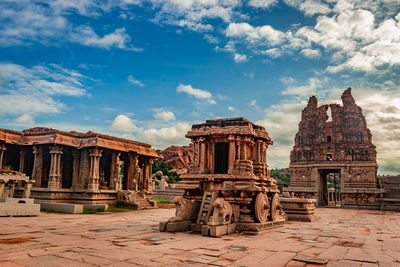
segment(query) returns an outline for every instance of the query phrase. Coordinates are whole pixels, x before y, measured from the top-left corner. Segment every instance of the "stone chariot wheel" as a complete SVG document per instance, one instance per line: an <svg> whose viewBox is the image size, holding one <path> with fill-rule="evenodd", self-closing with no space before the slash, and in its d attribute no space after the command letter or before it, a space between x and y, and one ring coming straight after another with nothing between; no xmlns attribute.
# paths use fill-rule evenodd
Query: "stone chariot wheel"
<svg viewBox="0 0 400 267"><path fill-rule="evenodd" d="M276 193L275 193L272 198L271 203L271 217L272 221L276 221L282 219L282 206L280 202L279 195Z"/></svg>
<svg viewBox="0 0 400 267"><path fill-rule="evenodd" d="M269 200L267 195L265 193L259 192L256 198L255 205L255 215L257 220L262 223L267 221L269 216L270 210Z"/></svg>

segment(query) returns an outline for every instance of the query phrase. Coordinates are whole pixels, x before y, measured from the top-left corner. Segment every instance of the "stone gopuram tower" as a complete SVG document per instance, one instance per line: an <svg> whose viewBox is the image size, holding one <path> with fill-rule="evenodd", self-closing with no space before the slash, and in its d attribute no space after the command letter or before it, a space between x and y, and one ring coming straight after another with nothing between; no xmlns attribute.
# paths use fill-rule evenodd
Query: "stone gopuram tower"
<svg viewBox="0 0 400 267"><path fill-rule="evenodd" d="M237 230L255 232L282 226L284 222L283 212L279 197L279 192L275 179L271 178L266 159L267 147L273 143L265 129L243 118L208 120L204 123L193 126L186 136L191 139L194 147L194 158L188 174L183 174L177 188L184 189L185 193L183 197L178 197L173 201L177 207L176 216L160 224L160 231L178 231L188 229L195 231L199 231L204 235L216 236L231 233Z"/></svg>
<svg viewBox="0 0 400 267"><path fill-rule="evenodd" d="M318 102L315 96L310 97L307 107L303 110L298 132L295 137L295 144L291 152L290 159L291 185L283 191L293 192L296 197L307 198L315 198L318 206L337 206L367 208L379 208L378 197L382 190L377 188L377 175L376 150L372 142L372 137L370 131L367 127L366 121L361 108L357 106L351 92L351 88L347 88L341 96L343 106L334 104L318 106ZM328 108L331 112L331 119L328 115Z"/></svg>

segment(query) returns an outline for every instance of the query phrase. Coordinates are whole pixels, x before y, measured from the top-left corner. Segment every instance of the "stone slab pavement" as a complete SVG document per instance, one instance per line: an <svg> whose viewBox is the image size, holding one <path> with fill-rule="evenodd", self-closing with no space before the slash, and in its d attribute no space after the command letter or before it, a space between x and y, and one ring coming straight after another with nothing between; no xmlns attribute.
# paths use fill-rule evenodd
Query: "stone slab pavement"
<svg viewBox="0 0 400 267"><path fill-rule="evenodd" d="M75 214L53 214L43 213L38 217L21 218L23 217L0 218L0 266L196 266L325 266L400 266L400 213L391 212L339 209L319 208L316 213L320 218L312 223L288 222L285 227L264 232L258 235L235 234L216 238L190 233L167 233L158 231L158 222L173 216L175 209L142 210L117 213Z"/></svg>

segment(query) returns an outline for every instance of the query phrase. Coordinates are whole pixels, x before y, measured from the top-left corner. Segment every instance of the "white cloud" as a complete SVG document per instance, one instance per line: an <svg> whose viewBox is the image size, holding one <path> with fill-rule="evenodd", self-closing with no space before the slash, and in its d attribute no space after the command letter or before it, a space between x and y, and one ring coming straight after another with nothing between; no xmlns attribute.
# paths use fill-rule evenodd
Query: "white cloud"
<svg viewBox="0 0 400 267"><path fill-rule="evenodd" d="M143 87L146 85L144 84L139 80L136 79L131 75L128 76L128 81L132 84L137 85L141 87Z"/></svg>
<svg viewBox="0 0 400 267"><path fill-rule="evenodd" d="M158 120L165 121L174 121L176 119L174 113L170 111L168 111L161 109L155 109L154 112L153 117Z"/></svg>
<svg viewBox="0 0 400 267"><path fill-rule="evenodd" d="M255 7L264 8L268 8L278 3L278 0L250 0L248 4L249 5Z"/></svg>
<svg viewBox="0 0 400 267"><path fill-rule="evenodd" d="M256 100L252 100L249 105L252 107L256 106Z"/></svg>
<svg viewBox="0 0 400 267"><path fill-rule="evenodd" d="M154 22L164 24L173 25L189 29L190 30L201 32L211 31L215 28L211 24L207 23L207 20L212 19L219 19L226 23L230 21L235 15L234 8L240 5L240 1L236 0L158 0L149 0L152 2L153 8L158 11L153 19Z"/></svg>
<svg viewBox="0 0 400 267"><path fill-rule="evenodd" d="M75 29L75 30L71 35L71 40L78 43L88 46L98 47L102 48L109 49L113 47L129 50L136 51L141 51L143 49L137 48L130 44L131 38L126 32L126 28L120 28L115 30L115 31L105 35L101 37L97 35L91 27L86 26L82 26Z"/></svg>
<svg viewBox="0 0 400 267"><path fill-rule="evenodd" d="M229 106L228 109L229 110L233 112L234 110L235 112L235 108L231 106Z"/></svg>
<svg viewBox="0 0 400 267"><path fill-rule="evenodd" d="M128 133L137 132L139 129L135 124L132 119L125 115L121 114L115 118L110 127L111 130Z"/></svg>
<svg viewBox="0 0 400 267"><path fill-rule="evenodd" d="M22 126L31 126L35 124L34 119L31 115L27 114L23 114L15 119L15 123Z"/></svg>
<svg viewBox="0 0 400 267"><path fill-rule="evenodd" d="M293 84L295 82L294 78L290 77L282 77L280 80L283 84L288 85Z"/></svg>
<svg viewBox="0 0 400 267"><path fill-rule="evenodd" d="M230 23L226 30L226 37L243 38L250 43L261 41L266 41L272 45L276 45L282 43L285 37L284 33L278 30L276 30L269 25L254 27L247 23Z"/></svg>
<svg viewBox="0 0 400 267"><path fill-rule="evenodd" d="M281 51L277 48L272 48L270 49L269 49L265 51L264 50L264 54L269 56L270 57L274 59L275 58L277 58L281 56L282 55L282 51Z"/></svg>
<svg viewBox="0 0 400 267"><path fill-rule="evenodd" d="M78 97L86 94L82 81L88 80L85 76L75 71L66 69L54 64L47 66L38 65L30 68L15 64L9 63L0 63L0 115L18 115L27 114L31 115L43 113L59 113L67 109L65 104L53 98L57 96L69 96Z"/></svg>
<svg viewBox="0 0 400 267"><path fill-rule="evenodd" d="M314 0L304 0L306 1L301 1L297 7L302 11L308 16L311 16L317 14L326 14L331 12L331 10L328 5L321 2L322 1Z"/></svg>
<svg viewBox="0 0 400 267"><path fill-rule="evenodd" d="M211 44L215 44L219 43L219 39L216 37L212 35L208 34L204 34L204 36L203 36L206 41Z"/></svg>
<svg viewBox="0 0 400 267"><path fill-rule="evenodd" d="M172 145L186 145L191 142L185 138L185 134L191 129L191 125L187 123L183 122L179 122L172 125L173 126L158 129L154 128L146 129L140 139L143 141L148 143L157 148L162 149Z"/></svg>
<svg viewBox="0 0 400 267"><path fill-rule="evenodd" d="M234 59L236 63L246 62L248 60L246 55L242 55L242 54L235 53L234 55Z"/></svg>
<svg viewBox="0 0 400 267"><path fill-rule="evenodd" d="M388 18L379 23L375 20L375 15L369 10L358 9L353 5L349 5L344 1L339 1L336 5L335 10L340 13L331 17L325 16L318 17L317 22L313 29L310 27L303 27L298 30L296 35L325 48L337 51L341 53L342 58L332 58L333 63L339 61L339 65L333 65L328 67L328 71L332 72L336 72L348 69L359 71L375 71L377 68L385 65L392 66L400 63L400 26L399 22L392 18Z"/></svg>
<svg viewBox="0 0 400 267"><path fill-rule="evenodd" d="M112 32L100 36L89 26L78 25L69 19L69 15L76 13L85 16L96 18L102 14L111 10L110 6L101 2L82 0L63 1L63 0L52 1L47 4L40 3L36 1L21 0L16 2L0 1L0 46L29 45L33 43L40 43L46 45L59 44L62 42L68 42L79 43L83 45L109 49L113 47L128 50L141 51L130 43L130 37L126 32L125 28L116 29Z"/></svg>
<svg viewBox="0 0 400 267"><path fill-rule="evenodd" d="M177 92L180 93L182 93L183 92L193 96L198 99L209 100L207 101L211 104L216 104L216 103L212 98L212 94L209 92L205 90L193 88L190 84L186 85L182 84L179 84L177 88Z"/></svg>
<svg viewBox="0 0 400 267"><path fill-rule="evenodd" d="M309 96L316 93L318 88L319 89L323 86L325 81L320 80L320 79L315 77L311 77L310 79L309 77L307 84L302 86L292 86L294 85L289 86L284 90L282 92L283 95L294 95Z"/></svg>
<svg viewBox="0 0 400 267"><path fill-rule="evenodd" d="M302 54L307 57L310 58L315 58L320 56L320 51L317 49L312 49L306 48L301 51L301 55Z"/></svg>

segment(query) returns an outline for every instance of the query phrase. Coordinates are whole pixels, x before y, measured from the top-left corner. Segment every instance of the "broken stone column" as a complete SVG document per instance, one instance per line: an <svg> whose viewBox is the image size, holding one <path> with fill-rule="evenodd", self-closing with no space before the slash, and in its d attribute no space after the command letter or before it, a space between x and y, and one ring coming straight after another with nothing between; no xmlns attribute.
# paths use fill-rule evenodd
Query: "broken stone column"
<svg viewBox="0 0 400 267"><path fill-rule="evenodd" d="M102 149L95 147L97 148L92 148L91 147L89 156L90 158L89 183L87 188L87 192L98 192L99 190L100 167L100 158L102 155Z"/></svg>
<svg viewBox="0 0 400 267"><path fill-rule="evenodd" d="M57 189L61 188L61 156L63 153L62 151L62 147L58 146L50 146L50 151L51 159L49 176L48 187L50 189Z"/></svg>

